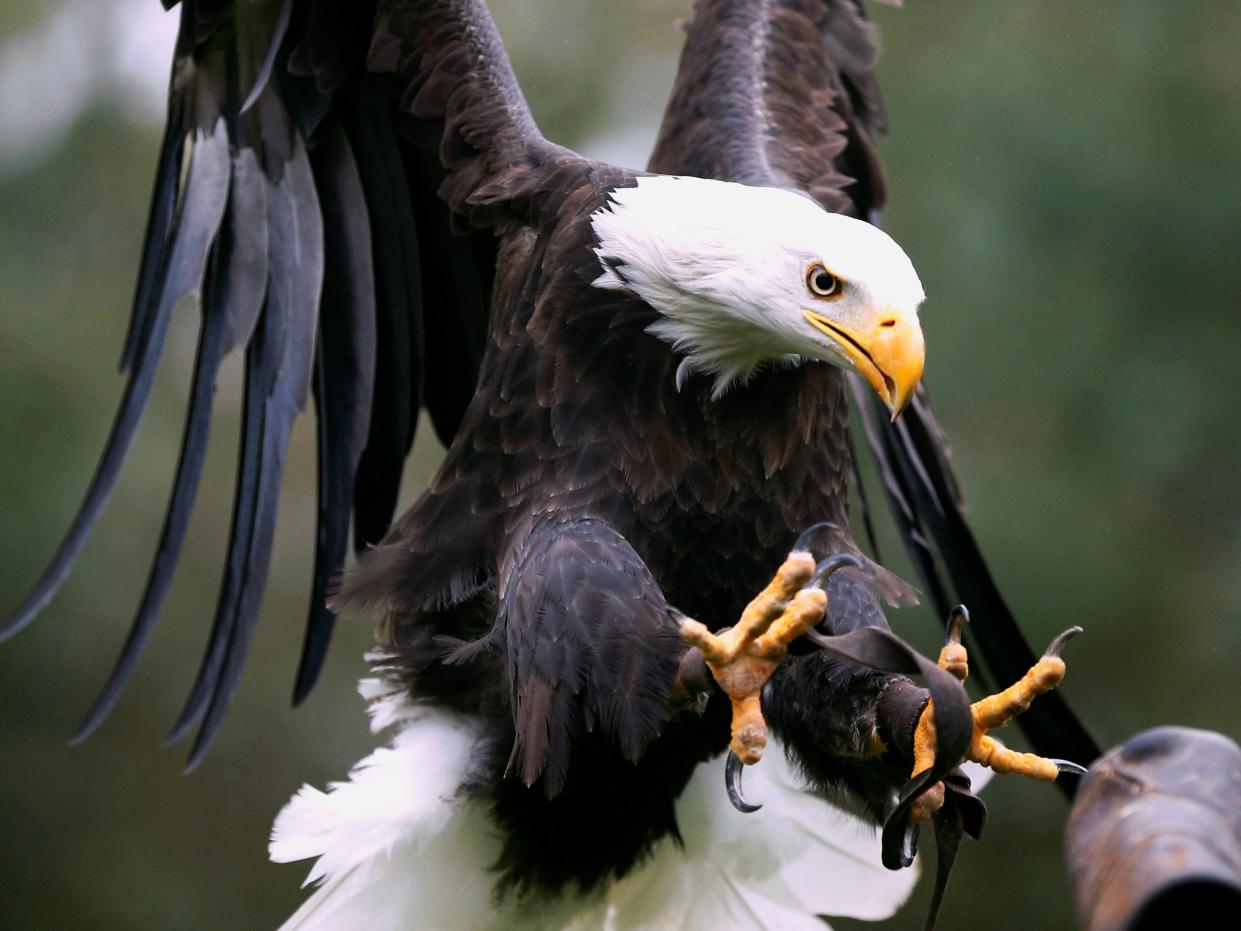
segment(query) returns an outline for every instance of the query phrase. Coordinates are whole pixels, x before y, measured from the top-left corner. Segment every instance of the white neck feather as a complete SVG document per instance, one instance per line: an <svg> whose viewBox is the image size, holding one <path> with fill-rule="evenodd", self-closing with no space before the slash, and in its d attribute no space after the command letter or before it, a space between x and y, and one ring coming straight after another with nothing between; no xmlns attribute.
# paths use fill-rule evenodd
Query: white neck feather
<svg viewBox="0 0 1241 931"><path fill-rule="evenodd" d="M805 358L789 351L778 333L765 328L763 293L738 261L739 253L771 252L773 243L764 221L773 206L802 198L788 192L692 178L658 176L640 178L636 186L614 191L610 208L596 213L592 220L604 273L593 282L596 287L634 292L663 315L647 331L671 344L684 357L676 372L678 390L692 372L699 371L714 378L712 396L716 398L752 377L766 363L796 365Z"/></svg>

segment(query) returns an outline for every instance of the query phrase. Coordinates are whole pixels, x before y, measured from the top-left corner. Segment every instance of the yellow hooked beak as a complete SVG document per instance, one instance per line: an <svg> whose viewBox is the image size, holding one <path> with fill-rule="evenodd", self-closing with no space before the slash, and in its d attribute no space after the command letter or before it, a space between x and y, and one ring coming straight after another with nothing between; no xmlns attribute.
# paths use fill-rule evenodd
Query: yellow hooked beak
<svg viewBox="0 0 1241 931"><path fill-rule="evenodd" d="M802 311L809 323L833 340L848 358L857 372L868 382L890 410L893 421L909 403L919 383L924 367L925 352L924 339L916 315L906 315L891 309L879 315L874 325L863 332L855 332L808 309Z"/></svg>

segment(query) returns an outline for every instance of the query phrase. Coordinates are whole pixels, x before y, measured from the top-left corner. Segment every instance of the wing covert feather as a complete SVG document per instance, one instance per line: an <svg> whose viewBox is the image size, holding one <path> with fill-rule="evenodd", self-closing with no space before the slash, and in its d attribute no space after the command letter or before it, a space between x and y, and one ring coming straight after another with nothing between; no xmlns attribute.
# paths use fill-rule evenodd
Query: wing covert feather
<svg viewBox="0 0 1241 931"><path fill-rule="evenodd" d="M668 616L664 596L644 563L623 536L600 520L574 517L539 521L511 555L511 571L502 577L496 635L502 634L508 655L508 671L516 735L508 767L529 785L541 778L547 798L559 794L569 770L572 743L580 732L598 729L614 737L627 758L635 763L666 720L666 702L683 648L678 626Z"/></svg>

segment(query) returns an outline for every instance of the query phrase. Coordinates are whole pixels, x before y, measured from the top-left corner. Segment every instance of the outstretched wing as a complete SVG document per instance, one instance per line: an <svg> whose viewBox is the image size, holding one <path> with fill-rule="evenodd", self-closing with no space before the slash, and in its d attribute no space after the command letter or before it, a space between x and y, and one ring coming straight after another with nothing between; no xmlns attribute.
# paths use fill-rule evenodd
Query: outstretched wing
<svg viewBox="0 0 1241 931"><path fill-rule="evenodd" d="M470 401L483 350L497 231L523 222L525 177L552 148L537 132L484 5L470 0L381 0L379 4L344 0L184 0L170 83L168 115L122 367L129 379L107 445L80 510L42 579L0 631L0 641L28 625L63 583L112 490L149 395L174 305L190 296L202 309L198 351L181 454L161 539L139 610L117 664L77 735L88 736L111 710L136 664L169 589L202 472L217 374L226 355L245 353L244 420L225 573L207 649L173 737L200 725L189 764L198 762L228 709L259 613L268 572L285 451L293 422L313 393L318 414L318 528L313 593L294 701L304 698L317 677L334 626L325 591L345 560L351 516L359 548L379 540L392 518L402 467L424 404L442 441L449 443Z"/></svg>
<svg viewBox="0 0 1241 931"><path fill-rule="evenodd" d="M883 174L872 139L887 128L873 72L878 50L860 0L699 0L690 24L677 81L650 164L651 170L802 190L829 209L877 222L885 197ZM958 600L968 605L975 620L970 629L992 678L1000 684L1018 680L1034 662L1034 656L998 590L963 515L961 497L948 460L947 445L935 421L925 389L920 389L912 404L895 424L868 390L854 391L867 441L875 456L897 525L923 583L942 618ZM1098 748L1059 694L1053 693L1018 721L1038 753L1088 762L1098 756Z"/></svg>
<svg viewBox="0 0 1241 931"><path fill-rule="evenodd" d="M872 69L877 55L871 26L856 0L698 0L689 26L675 85L649 165L650 170L802 190L829 210L865 217L885 200L882 170L871 138L887 128Z"/></svg>

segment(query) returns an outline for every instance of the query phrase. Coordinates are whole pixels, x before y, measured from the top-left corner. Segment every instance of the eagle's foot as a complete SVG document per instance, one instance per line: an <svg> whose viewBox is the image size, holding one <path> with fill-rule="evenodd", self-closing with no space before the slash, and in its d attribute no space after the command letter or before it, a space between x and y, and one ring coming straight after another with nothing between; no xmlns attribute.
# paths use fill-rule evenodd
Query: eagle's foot
<svg viewBox="0 0 1241 931"><path fill-rule="evenodd" d="M815 560L808 552L793 552L786 559L771 582L746 608L737 624L715 635L703 624L686 616L681 619L681 636L700 651L713 676L732 703L732 738L729 748L743 764L751 765L760 759L767 741L767 730L761 709L761 689L787 654L788 644L822 620L827 602L826 592L816 587L806 587L815 575Z"/></svg>
<svg viewBox="0 0 1241 931"><path fill-rule="evenodd" d="M1011 750L986 733L1000 727L1029 708L1034 699L1058 686L1065 674L1066 666L1059 654L1065 642L1082 630L1074 626L1056 637L1042 656L1018 682L1000 692L983 698L971 706L974 723L974 733L965 759L987 766L1000 774L1017 774L1041 781L1052 781L1062 772L1085 773L1084 769L1076 764ZM969 618L963 607L957 607L949 620L948 634L937 664L963 682L968 675L968 653L961 641L961 626ZM936 737L932 705L928 703L920 717L914 734L914 776L934 764ZM944 804L943 783L936 783L914 802L912 813L914 820L926 820Z"/></svg>

